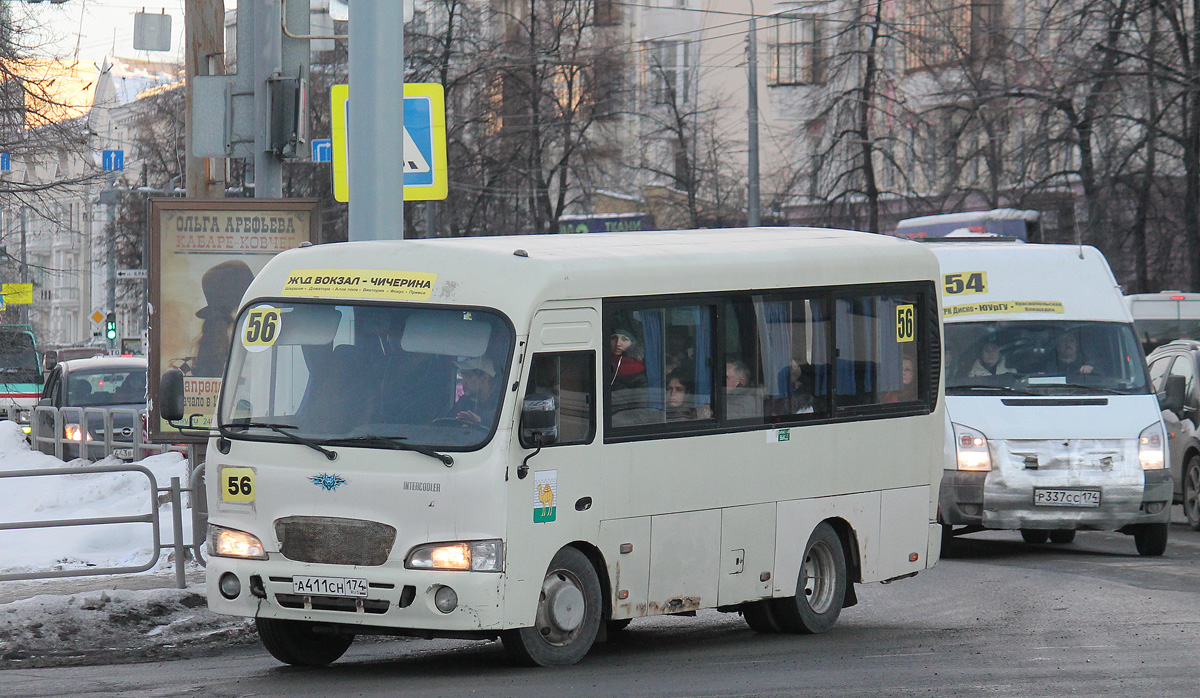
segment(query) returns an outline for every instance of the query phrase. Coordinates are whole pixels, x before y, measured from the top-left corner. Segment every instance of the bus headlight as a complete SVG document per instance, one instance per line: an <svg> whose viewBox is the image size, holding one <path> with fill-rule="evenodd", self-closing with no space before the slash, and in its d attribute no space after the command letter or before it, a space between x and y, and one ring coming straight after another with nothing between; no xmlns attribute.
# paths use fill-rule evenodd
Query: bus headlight
<svg viewBox="0 0 1200 698"><path fill-rule="evenodd" d="M1144 470L1152 470L1164 468L1165 461L1163 432L1161 424L1155 423L1142 430L1138 440L1138 454L1141 465Z"/></svg>
<svg viewBox="0 0 1200 698"><path fill-rule="evenodd" d="M210 555L224 557L266 560L267 556L260 540L254 535L242 531L209 524L208 546Z"/></svg>
<svg viewBox="0 0 1200 698"><path fill-rule="evenodd" d="M959 470L970 471L991 471L990 455L986 436L977 430L955 423L953 427L957 457L957 465Z"/></svg>
<svg viewBox="0 0 1200 698"><path fill-rule="evenodd" d="M484 540L429 544L413 548L406 558L405 565L408 569L501 572L504 567L504 549L502 540Z"/></svg>

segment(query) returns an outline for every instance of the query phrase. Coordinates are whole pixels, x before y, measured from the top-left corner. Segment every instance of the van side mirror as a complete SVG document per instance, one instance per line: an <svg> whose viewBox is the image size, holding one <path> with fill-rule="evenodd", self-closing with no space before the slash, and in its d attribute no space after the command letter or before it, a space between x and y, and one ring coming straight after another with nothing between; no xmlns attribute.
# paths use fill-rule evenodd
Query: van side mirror
<svg viewBox="0 0 1200 698"><path fill-rule="evenodd" d="M43 369L48 372L54 368L58 363L58 359L57 352L53 351L48 351L43 354Z"/></svg>
<svg viewBox="0 0 1200 698"><path fill-rule="evenodd" d="M524 399L523 403L520 430L520 443L526 447L542 447L555 445L558 438L558 423L557 402L554 395L546 393L530 393Z"/></svg>
<svg viewBox="0 0 1200 698"><path fill-rule="evenodd" d="M178 368L170 368L162 374L159 385L158 403L161 416L168 422L183 420L185 410L184 397L184 374Z"/></svg>
<svg viewBox="0 0 1200 698"><path fill-rule="evenodd" d="M1165 393L1159 400L1161 408L1182 417L1183 409L1185 402L1186 378L1181 375L1172 375L1167 378L1165 389Z"/></svg>

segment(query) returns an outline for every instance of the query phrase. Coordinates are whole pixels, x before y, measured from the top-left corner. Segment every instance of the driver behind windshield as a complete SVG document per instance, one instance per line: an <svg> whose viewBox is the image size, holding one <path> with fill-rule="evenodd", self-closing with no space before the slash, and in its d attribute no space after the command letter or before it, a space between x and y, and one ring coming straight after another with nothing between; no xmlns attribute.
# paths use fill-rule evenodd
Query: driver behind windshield
<svg viewBox="0 0 1200 698"><path fill-rule="evenodd" d="M486 356L470 357L455 362L463 381L463 394L452 407L447 416L461 421L484 426L490 425L494 418L499 401L496 393L495 368L493 362Z"/></svg>
<svg viewBox="0 0 1200 698"><path fill-rule="evenodd" d="M1051 375L1063 375L1092 374L1095 368L1085 360L1079 348L1078 337L1072 332L1062 334L1057 338L1053 357L1049 359L1041 372Z"/></svg>

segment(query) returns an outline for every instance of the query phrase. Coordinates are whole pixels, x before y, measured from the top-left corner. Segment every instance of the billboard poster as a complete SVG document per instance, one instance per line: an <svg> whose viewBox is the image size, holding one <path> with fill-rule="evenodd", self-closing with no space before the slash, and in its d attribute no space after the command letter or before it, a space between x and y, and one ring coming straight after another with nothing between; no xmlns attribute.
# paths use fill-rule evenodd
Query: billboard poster
<svg viewBox="0 0 1200 698"><path fill-rule="evenodd" d="M160 417L157 402L158 380L167 368L178 368L184 375L186 415L199 415L194 424L207 430L216 407L236 315L242 296L255 276L276 253L319 239L319 209L317 200L299 199L272 200L240 199L199 200L173 198L152 200L151 228L149 368L150 382L150 439L174 443L205 440L200 434L183 434Z"/></svg>

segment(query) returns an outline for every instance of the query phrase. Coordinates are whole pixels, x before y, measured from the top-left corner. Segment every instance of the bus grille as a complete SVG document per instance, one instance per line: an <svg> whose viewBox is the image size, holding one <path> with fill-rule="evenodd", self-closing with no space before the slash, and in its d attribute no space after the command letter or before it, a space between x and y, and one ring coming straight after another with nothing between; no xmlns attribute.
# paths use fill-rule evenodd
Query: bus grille
<svg viewBox="0 0 1200 698"><path fill-rule="evenodd" d="M390 525L364 520L328 517L306 517L298 516L277 519L274 526L282 554L290 560L302 562L345 565L372 566L382 565L387 561L396 537L396 529Z"/></svg>

